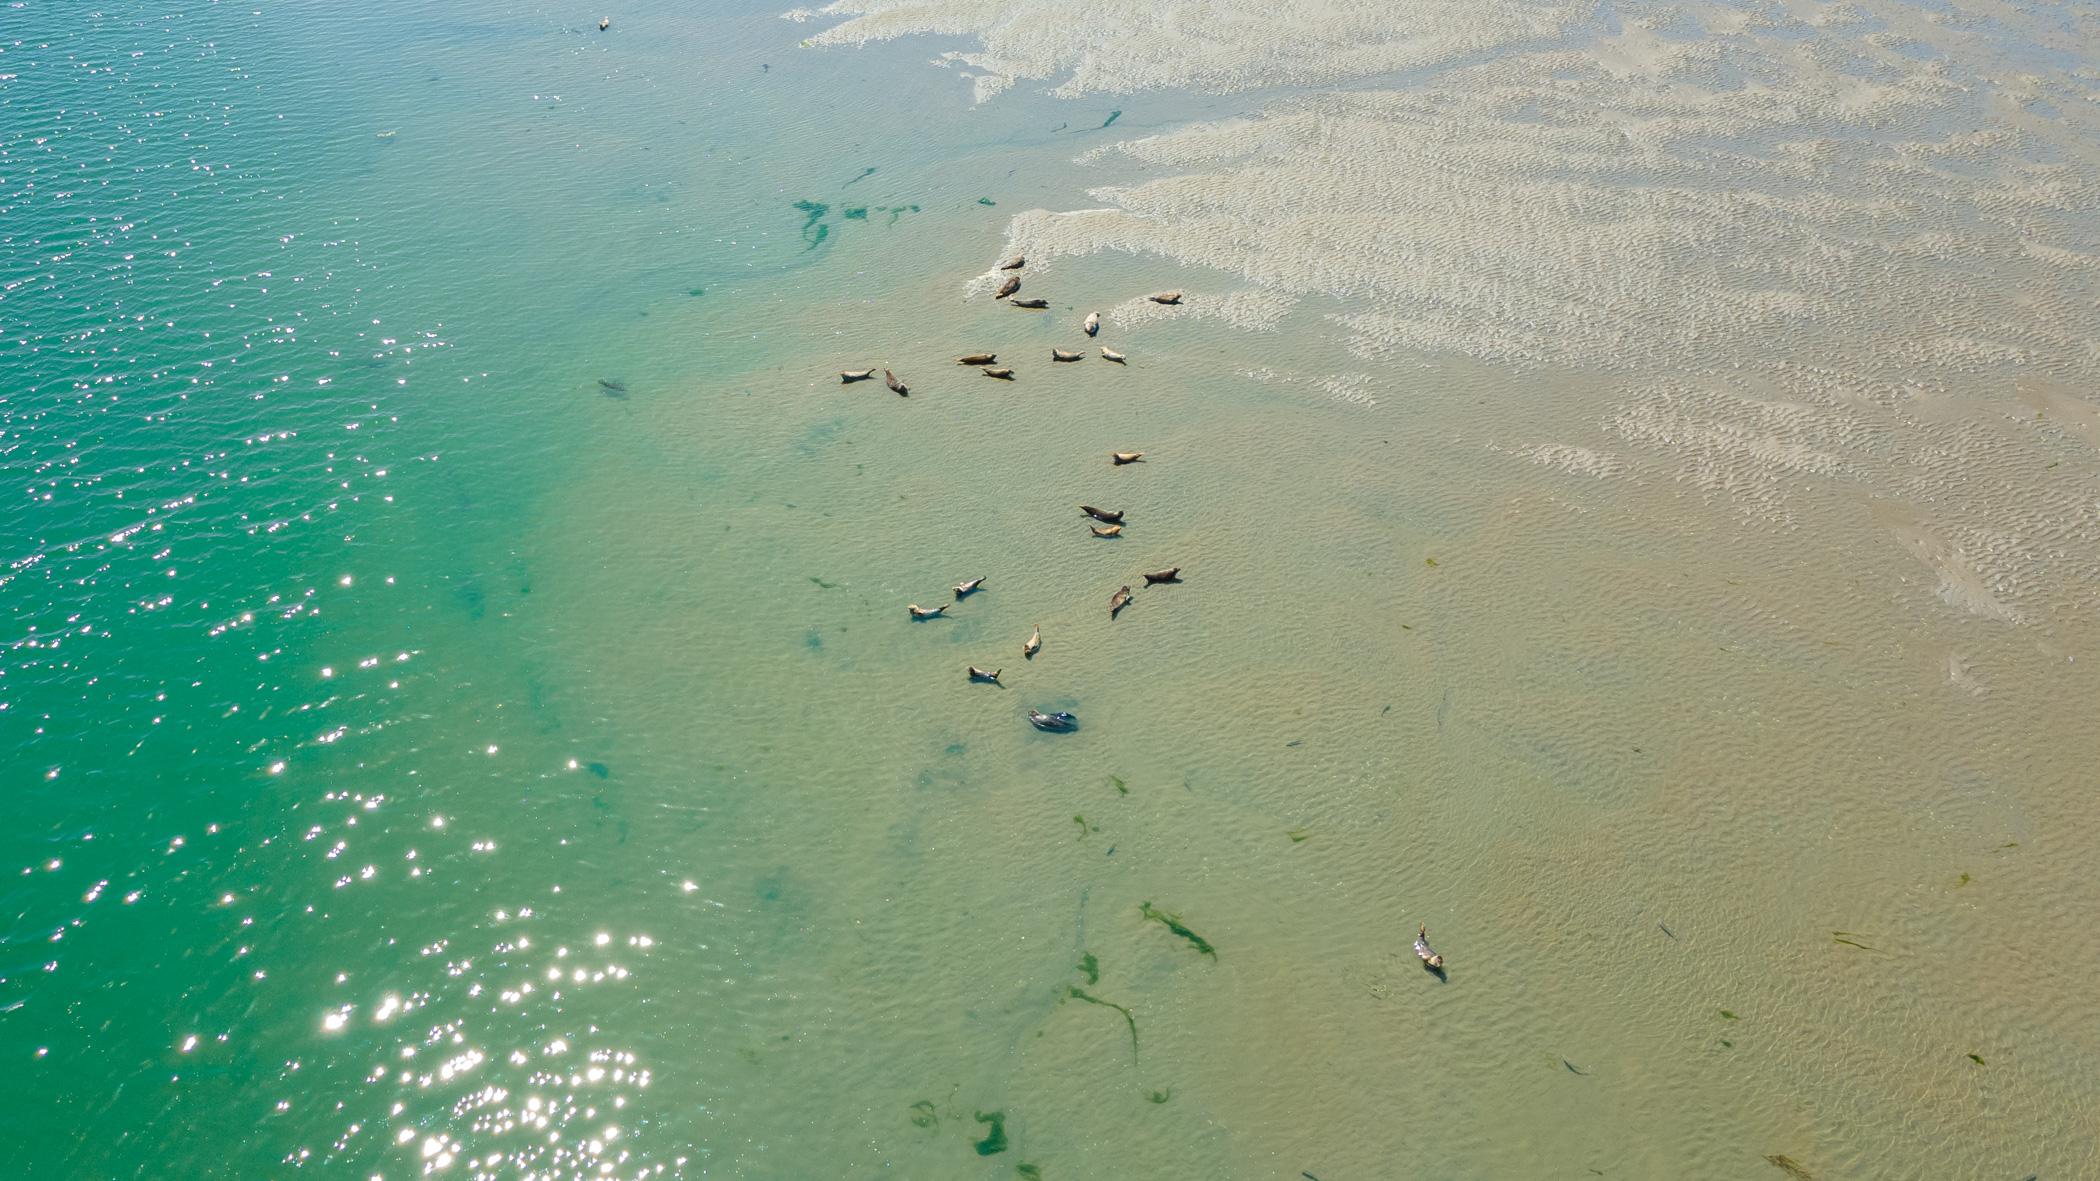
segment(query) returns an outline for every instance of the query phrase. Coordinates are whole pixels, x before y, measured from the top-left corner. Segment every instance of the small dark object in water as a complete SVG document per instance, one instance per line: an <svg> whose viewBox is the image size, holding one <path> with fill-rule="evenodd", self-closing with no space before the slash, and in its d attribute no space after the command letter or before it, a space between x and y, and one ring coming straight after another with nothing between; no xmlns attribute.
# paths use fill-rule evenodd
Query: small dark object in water
<svg viewBox="0 0 2100 1181"><path fill-rule="evenodd" d="M1091 986L1099 983L1099 966L1097 956L1089 952L1084 954L1076 969L1087 977L1087 984Z"/></svg>
<svg viewBox="0 0 2100 1181"><path fill-rule="evenodd" d="M1985 1065L1985 1060L1980 1056L1974 1053L1970 1053L1965 1055L1975 1064L1980 1066Z"/></svg>
<svg viewBox="0 0 2100 1181"><path fill-rule="evenodd" d="M984 670L976 666L967 666L968 679L972 682L980 682L998 684L1001 670Z"/></svg>
<svg viewBox="0 0 2100 1181"><path fill-rule="evenodd" d="M1025 256L1016 256L1011 259L999 265L997 269L1004 270L1017 270L1022 268L1026 264Z"/></svg>
<svg viewBox="0 0 2100 1181"><path fill-rule="evenodd" d="M1037 298L1026 298L1009 300L1010 306L1028 309L1043 309L1049 307L1048 300Z"/></svg>
<svg viewBox="0 0 2100 1181"><path fill-rule="evenodd" d="M886 383L889 389L901 396L909 396L909 390L907 386L896 378L890 370L885 369L884 374Z"/></svg>
<svg viewBox="0 0 2100 1181"><path fill-rule="evenodd" d="M1119 613L1133 598L1132 593L1128 585L1124 585L1111 597L1110 604L1111 619L1113 620ZM1096 536L1101 535L1096 529Z"/></svg>
<svg viewBox="0 0 2100 1181"><path fill-rule="evenodd" d="M1813 1175L1784 1154L1774 1154L1763 1157L1767 1162L1801 1181L1813 1181Z"/></svg>
<svg viewBox="0 0 2100 1181"><path fill-rule="evenodd" d="M985 575L959 583L954 588L955 597L959 600L964 598L980 589L986 580Z"/></svg>
<svg viewBox="0 0 2100 1181"><path fill-rule="evenodd" d="M1121 536L1123 526L1117 524L1104 526L1090 526L1090 533L1097 538L1116 538Z"/></svg>
<svg viewBox="0 0 2100 1181"><path fill-rule="evenodd" d="M605 17L600 20L597 27L601 32L609 29L610 21L609 17Z"/></svg>
<svg viewBox="0 0 2100 1181"><path fill-rule="evenodd" d="M877 167L873 166L867 166L857 175L848 181L843 183L841 187L845 187L855 183L878 171Z"/></svg>
<svg viewBox="0 0 2100 1181"><path fill-rule="evenodd" d="M586 769L594 776L602 780L610 778L609 766L601 762L586 763Z"/></svg>
<svg viewBox="0 0 2100 1181"><path fill-rule="evenodd" d="M1588 1077L1588 1072L1577 1067L1570 1061L1563 1057L1562 1061L1564 1066L1569 1072L1578 1076Z"/></svg>
<svg viewBox="0 0 2100 1181"><path fill-rule="evenodd" d="M1174 934L1190 942L1198 953L1216 960L1215 949L1208 941L1188 928L1177 915L1155 909L1148 900L1141 904L1141 913L1145 918L1162 923Z"/></svg>
<svg viewBox="0 0 2100 1181"><path fill-rule="evenodd" d="M1015 275L1007 278L995 292L995 299L1002 299L1012 295L1021 288L1021 280L1019 276Z"/></svg>
<svg viewBox="0 0 2100 1181"><path fill-rule="evenodd" d="M1088 505L1081 504L1083 514L1105 523L1121 523L1125 514L1124 510L1109 511Z"/></svg>
<svg viewBox="0 0 2100 1181"><path fill-rule="evenodd" d="M986 367L981 370L986 376L1002 380L1014 380L1014 370L1010 367Z"/></svg>
<svg viewBox="0 0 2100 1181"><path fill-rule="evenodd" d="M618 379L600 378L597 383L601 390L609 396L618 397L624 397L627 392L627 387L624 381Z"/></svg>
<svg viewBox="0 0 2100 1181"><path fill-rule="evenodd" d="M993 364L996 360L996 353L973 353L956 358L958 364L974 366L985 366Z"/></svg>
<svg viewBox="0 0 2100 1181"><path fill-rule="evenodd" d="M1674 940L1679 939L1670 928L1658 921L1657 926L1664 934Z"/></svg>
<svg viewBox="0 0 2100 1181"><path fill-rule="evenodd" d="M1426 940L1426 923L1418 925L1418 937L1414 944L1414 951L1423 962L1427 968L1433 971L1441 971L1444 967L1443 957L1432 949Z"/></svg>
<svg viewBox="0 0 2100 1181"><path fill-rule="evenodd" d="M840 371L841 382L846 384L871 379L874 375L874 369Z"/></svg>
<svg viewBox="0 0 2100 1181"><path fill-rule="evenodd" d="M1176 567L1162 571L1144 574L1143 577L1147 585L1178 583L1180 580L1178 576L1180 568Z"/></svg>
<svg viewBox="0 0 2100 1181"><path fill-rule="evenodd" d="M1064 350L1053 347L1052 352L1052 361L1057 362L1075 362L1083 359L1083 353Z"/></svg>
<svg viewBox="0 0 2100 1181"><path fill-rule="evenodd" d="M945 604L934 608L922 608L915 604L908 604L908 611L910 618L916 621L943 617L949 605Z"/></svg>
<svg viewBox="0 0 2100 1181"><path fill-rule="evenodd" d="M1037 729L1052 732L1068 732L1077 728L1078 721L1075 715L1064 711L1045 713L1030 709L1027 713L1029 720Z"/></svg>
<svg viewBox="0 0 2100 1181"><path fill-rule="evenodd" d="M1140 462L1146 454L1140 450L1130 452L1111 452L1112 466L1120 466Z"/></svg>
<svg viewBox="0 0 2100 1181"><path fill-rule="evenodd" d="M977 203L984 206L991 207L996 205L995 201L988 197L981 197L977 199Z"/></svg>
<svg viewBox="0 0 2100 1181"><path fill-rule="evenodd" d="M1114 109L1105 120L1100 129L1105 129L1113 125L1120 117L1123 113L1121 109Z"/></svg>
<svg viewBox="0 0 2100 1181"><path fill-rule="evenodd" d="M1181 302L1183 293L1178 290L1156 293L1147 297L1153 302L1165 305L1177 305Z"/></svg>
<svg viewBox="0 0 2100 1181"><path fill-rule="evenodd" d="M989 1132L984 1139L975 1143L976 1152L981 1156L989 1156L1005 1151L1009 1144L1003 1128L1005 1116L1003 1111L986 1112L978 1111L974 1114L977 1122L989 1125Z"/></svg>

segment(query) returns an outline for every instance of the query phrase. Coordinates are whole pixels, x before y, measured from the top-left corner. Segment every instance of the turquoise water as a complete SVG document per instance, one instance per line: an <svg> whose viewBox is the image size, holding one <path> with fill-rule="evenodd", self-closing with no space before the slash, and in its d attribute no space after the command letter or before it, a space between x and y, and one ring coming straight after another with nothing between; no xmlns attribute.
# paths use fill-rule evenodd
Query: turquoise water
<svg viewBox="0 0 2100 1181"><path fill-rule="evenodd" d="M918 42L815 53L770 7L594 14L539 5L372 5L0 11L0 533L7 634L0 716L9 807L0 1120L24 1176L809 1176L1042 1177L1767 1176L1782 1153L1826 1176L2073 1175L2092 1162L2093 1002L2082 985L2092 821L2065 784L2094 757L2074 621L2053 639L1961 633L1826 560L1876 545L1863 513L1808 538L1755 536L1674 488L1560 489L1489 466L1483 439L1592 421L1610 382L1433 358L1390 366L1375 411L1301 381L1334 346L1312 327L1257 338L1217 320L1109 331L1131 366L1039 362L1085 309L1212 276L1113 252L1028 282L1056 305L1035 317L965 294L1021 210L1085 205L1088 145L1204 120L1240 113L1244 97L1055 98L1024 88L984 106ZM944 621L910 625L900 608L982 574L988 588ZM1109 592L1170 564L1188 573L1109 621ZM1446 983L1421 974L1407 945L1422 921L1454 966ZM1087 537L1078 503L1130 509L1128 537ZM982 348L1023 367L1009 387L951 363ZM1995 692L1946 695L1951 643ZM1078 711L1077 735L1030 731L1023 706ZM833 374L893 365L912 398ZM1150 904L1215 945L1214 959L1145 914ZM968 663L1003 669L1004 689L965 683Z"/></svg>

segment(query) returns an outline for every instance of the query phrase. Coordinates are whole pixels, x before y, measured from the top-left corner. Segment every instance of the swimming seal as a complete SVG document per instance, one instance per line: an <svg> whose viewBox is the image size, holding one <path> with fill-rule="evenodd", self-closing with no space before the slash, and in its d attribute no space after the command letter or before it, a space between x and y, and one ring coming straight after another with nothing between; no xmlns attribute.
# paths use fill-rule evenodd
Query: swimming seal
<svg viewBox="0 0 2100 1181"><path fill-rule="evenodd" d="M841 383L850 383L872 379L876 370L871 369L840 371Z"/></svg>
<svg viewBox="0 0 2100 1181"><path fill-rule="evenodd" d="M1426 938L1426 923L1418 926L1418 936L1414 943L1414 951L1430 971L1441 973L1444 967L1444 958L1430 947Z"/></svg>
<svg viewBox="0 0 2100 1181"><path fill-rule="evenodd" d="M1083 514L1105 523L1121 523L1126 512L1122 510L1112 511L1082 504L1080 507Z"/></svg>
<svg viewBox="0 0 2100 1181"><path fill-rule="evenodd" d="M995 299L1002 299L1012 295L1019 290L1021 283L1019 276L1009 276L1000 286L995 293Z"/></svg>
<svg viewBox="0 0 2100 1181"><path fill-rule="evenodd" d="M889 389L901 396L909 396L909 388L898 380L890 370L884 369L885 380Z"/></svg>
<svg viewBox="0 0 2100 1181"><path fill-rule="evenodd" d="M959 600L978 590L986 580L984 575L974 579L961 582L954 587L955 596Z"/></svg>
<svg viewBox="0 0 2100 1181"><path fill-rule="evenodd" d="M1052 352L1052 358L1054 362L1075 362L1083 359L1083 353L1064 350L1053 347Z"/></svg>
<svg viewBox="0 0 2100 1181"><path fill-rule="evenodd" d="M1124 585L1111 597L1110 604L1111 620L1115 619L1119 613L1134 598L1128 585Z"/></svg>
<svg viewBox="0 0 2100 1181"><path fill-rule="evenodd" d="M1112 466L1120 466L1135 463L1141 461L1145 453L1138 451L1132 452L1111 452Z"/></svg>
<svg viewBox="0 0 2100 1181"><path fill-rule="evenodd" d="M1126 355L1104 346L1100 351L1103 359L1120 364L1126 363Z"/></svg>
<svg viewBox="0 0 2100 1181"><path fill-rule="evenodd" d="M1038 729L1051 732L1068 732L1077 728L1078 720L1072 713L1062 711L1045 713L1031 709L1026 712L1030 722Z"/></svg>
<svg viewBox="0 0 2100 1181"><path fill-rule="evenodd" d="M1180 581L1178 576L1180 568L1175 567L1162 571L1144 574L1143 577L1147 585L1171 583L1176 583Z"/></svg>
<svg viewBox="0 0 2100 1181"><path fill-rule="evenodd" d="M998 684L1001 670L984 670L971 664L967 669L968 678L972 683L981 682Z"/></svg>
<svg viewBox="0 0 2100 1181"><path fill-rule="evenodd" d="M1030 638L1024 642L1023 653L1025 659L1032 660L1034 656L1040 649L1042 643L1039 624L1034 629Z"/></svg>
<svg viewBox="0 0 2100 1181"><path fill-rule="evenodd" d="M1091 337L1098 334L1100 323L1100 318L1098 312L1090 312L1084 320L1083 327L1086 334Z"/></svg>
<svg viewBox="0 0 2100 1181"><path fill-rule="evenodd" d="M1043 309L1049 306L1047 300L1038 298L1009 300L1010 306L1019 308L1032 309Z"/></svg>
<svg viewBox="0 0 2100 1181"><path fill-rule="evenodd" d="M996 360L996 353L973 353L956 358L958 364L972 366L983 366L993 364Z"/></svg>
<svg viewBox="0 0 2100 1181"><path fill-rule="evenodd" d="M948 605L944 605L933 608L923 608L915 604L908 604L908 612L912 620L924 620L943 617Z"/></svg>

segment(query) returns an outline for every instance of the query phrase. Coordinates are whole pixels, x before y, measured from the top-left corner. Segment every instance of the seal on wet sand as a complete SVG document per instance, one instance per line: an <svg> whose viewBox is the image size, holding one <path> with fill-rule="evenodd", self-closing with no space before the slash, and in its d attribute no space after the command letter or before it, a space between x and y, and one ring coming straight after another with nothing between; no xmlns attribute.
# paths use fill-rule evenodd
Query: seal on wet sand
<svg viewBox="0 0 2100 1181"><path fill-rule="evenodd" d="M1155 293L1147 297L1151 301L1164 305L1177 305L1181 303L1183 293L1179 290Z"/></svg>
<svg viewBox="0 0 2100 1181"><path fill-rule="evenodd" d="M889 389L901 396L909 396L909 388L897 378L892 371L885 369L884 374L885 380Z"/></svg>
<svg viewBox="0 0 2100 1181"><path fill-rule="evenodd" d="M1081 504L1082 514L1105 523L1113 524L1122 522L1125 514L1124 510L1112 511L1098 508L1094 506Z"/></svg>
<svg viewBox="0 0 2100 1181"><path fill-rule="evenodd" d="M1122 353L1104 346L1100 351L1102 358L1106 360L1120 364L1126 363L1126 356Z"/></svg>
<svg viewBox="0 0 2100 1181"><path fill-rule="evenodd" d="M933 608L923 608L915 604L908 604L908 612L911 619L920 621L943 617L948 605L944 605Z"/></svg>
<svg viewBox="0 0 2100 1181"><path fill-rule="evenodd" d="M1014 380L1014 370L1010 367L986 367L981 370L985 376L1003 380Z"/></svg>
<svg viewBox="0 0 2100 1181"><path fill-rule="evenodd" d="M956 358L958 364L970 366L983 366L993 364L996 360L996 353L973 353Z"/></svg>
<svg viewBox="0 0 2100 1181"><path fill-rule="evenodd" d="M1179 566L1162 571L1144 574L1143 577L1147 585L1179 583Z"/></svg>
<svg viewBox="0 0 2100 1181"><path fill-rule="evenodd" d="M1098 312L1090 312L1084 320L1083 327L1086 334L1091 337L1098 334L1100 323L1100 317Z"/></svg>
<svg viewBox="0 0 2100 1181"><path fill-rule="evenodd" d="M959 600L966 597L981 588L986 579L984 575L979 577L959 583L954 588L955 597Z"/></svg>
<svg viewBox="0 0 2100 1181"><path fill-rule="evenodd" d="M1069 351L1052 347L1052 359L1056 362L1075 362L1083 359L1083 353L1075 351Z"/></svg>
<svg viewBox="0 0 2100 1181"><path fill-rule="evenodd" d="M1111 620L1115 619L1122 609L1127 606L1133 597L1130 587L1126 585L1118 590L1110 599L1110 608Z"/></svg>
<svg viewBox="0 0 2100 1181"><path fill-rule="evenodd" d="M1020 289L1021 283L1020 277L1016 275L1008 277L995 292L995 299L1002 299L1010 296Z"/></svg>
<svg viewBox="0 0 2100 1181"><path fill-rule="evenodd" d="M1031 660L1040 649L1042 644L1039 624L1034 629L1030 638L1024 642L1023 650L1024 658Z"/></svg>
<svg viewBox="0 0 2100 1181"><path fill-rule="evenodd" d="M871 368L867 369L841 371L839 375L842 383L850 383L872 379L876 370Z"/></svg>
<svg viewBox="0 0 2100 1181"><path fill-rule="evenodd" d="M1016 270L1021 268L1026 264L1025 256L1016 256L1006 262L1001 264L997 269L1004 270Z"/></svg>
<svg viewBox="0 0 2100 1181"><path fill-rule="evenodd" d="M1112 466L1120 466L1140 462L1145 453L1140 451L1126 452L1111 452Z"/></svg>

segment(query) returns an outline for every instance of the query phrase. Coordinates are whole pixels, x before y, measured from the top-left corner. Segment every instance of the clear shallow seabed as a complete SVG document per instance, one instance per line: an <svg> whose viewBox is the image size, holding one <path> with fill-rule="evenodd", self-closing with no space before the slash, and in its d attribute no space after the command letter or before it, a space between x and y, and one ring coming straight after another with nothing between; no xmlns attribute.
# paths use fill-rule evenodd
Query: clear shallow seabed
<svg viewBox="0 0 2100 1181"><path fill-rule="evenodd" d="M1 747L8 799L0 1123L22 1176L957 1177L1658 1177L1875 1176L2076 1177L2100 1168L2090 1113L2099 1082L2091 646L2100 412L2091 401L2094 235L2075 93L2097 76L2040 8L1933 9L1936 29L2015 31L1973 131L1874 105L1770 112L1768 82L1701 40L1700 17L1504 4L1410 53L1326 66L1230 53L1239 25L1179 22L1151 74L1093 18L1068 46L964 12L927 37L805 47L849 15L613 9L614 27L550 5L0 8ZM1665 152L1601 168L1590 133L1525 86L1525 55L1586 52L1623 70L1624 103L1698 100L1641 74L1674 39L1773 122L1745 130L1653 108L1628 117ZM1807 65L1914 58L1960 89L1960 58L1883 14L1837 6L1739 13ZM1977 140L1924 185L1852 186L1849 150ZM993 305L983 272L1017 245L1046 314ZM1130 366L1048 364L1094 307ZM911 625L900 608L982 573L988 587L941 622ZM1476 147L1409 156L1441 123L1386 95L1417 89ZM1177 563L1188 578L1107 619L1115 587ZM1126 538L1088 538L1078 503L1128 509ZM1682 225L1787 226L1744 251ZM912 398L832 376L865 363L895 367ZM1452 963L1439 983L1407 947L1420 921ZM1011 386L952 365L979 348L1017 365ZM1077 711L1076 735L1029 731L1026 705ZM1556 60L1570 110L1612 88ZM1214 959L1141 911L1149 902L1209 941ZM1128 301L1177 285L1192 295L1175 314ZM1005 689L964 683L966 663L1004 668Z"/></svg>

